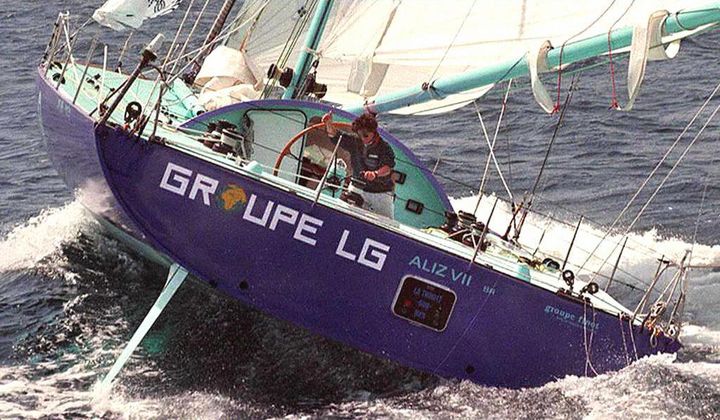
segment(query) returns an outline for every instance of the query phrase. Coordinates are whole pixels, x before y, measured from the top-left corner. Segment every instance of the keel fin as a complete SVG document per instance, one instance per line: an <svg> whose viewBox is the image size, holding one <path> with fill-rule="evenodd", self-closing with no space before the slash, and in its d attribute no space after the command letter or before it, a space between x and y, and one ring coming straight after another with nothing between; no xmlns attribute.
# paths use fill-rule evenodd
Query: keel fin
<svg viewBox="0 0 720 420"><path fill-rule="evenodd" d="M131 339L115 362L110 370L103 380L100 386L101 389L109 391L113 381L152 326L169 302L179 287L184 281L188 274L187 270L174 262L170 268L166 284L162 291L143 321L133 335Z"/></svg>

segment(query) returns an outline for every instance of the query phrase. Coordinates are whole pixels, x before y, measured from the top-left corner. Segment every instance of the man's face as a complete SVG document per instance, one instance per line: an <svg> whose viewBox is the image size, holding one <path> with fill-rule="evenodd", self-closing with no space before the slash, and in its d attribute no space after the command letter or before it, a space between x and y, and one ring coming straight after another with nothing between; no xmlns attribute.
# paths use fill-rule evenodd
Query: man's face
<svg viewBox="0 0 720 420"><path fill-rule="evenodd" d="M370 144L373 140L376 132L362 129L357 132L357 133L360 138L361 138L362 142L366 145Z"/></svg>

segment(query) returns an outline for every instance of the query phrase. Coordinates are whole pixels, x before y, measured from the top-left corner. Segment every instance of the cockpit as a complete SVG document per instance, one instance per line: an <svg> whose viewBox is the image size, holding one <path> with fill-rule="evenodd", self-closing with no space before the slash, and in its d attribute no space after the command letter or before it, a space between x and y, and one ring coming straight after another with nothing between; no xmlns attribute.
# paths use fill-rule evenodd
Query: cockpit
<svg viewBox="0 0 720 420"><path fill-rule="evenodd" d="M333 144L320 120L331 107L319 103L277 100L267 100L260 102L243 102L203 114L185 123L181 129L204 133L197 139L210 150L242 165L250 165L306 188L319 191L323 194L357 205L357 196L353 196L351 185L362 181L353 178L353 161L348 150ZM396 163L391 175L395 185L393 220L406 225L421 228L443 225L445 213L452 210L450 203L442 188L429 170L425 168L415 155L396 138L381 128L377 132L394 151ZM335 109L335 121L340 130L347 130L355 115Z"/></svg>

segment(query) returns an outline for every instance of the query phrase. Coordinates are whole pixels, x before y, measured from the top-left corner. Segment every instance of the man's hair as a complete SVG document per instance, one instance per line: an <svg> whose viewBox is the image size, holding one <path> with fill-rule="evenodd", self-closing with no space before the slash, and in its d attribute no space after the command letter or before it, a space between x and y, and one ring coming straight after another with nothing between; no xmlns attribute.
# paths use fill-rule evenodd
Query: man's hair
<svg viewBox="0 0 720 420"><path fill-rule="evenodd" d="M352 126L352 130L355 132L362 130L373 132L377 130L378 124L374 116L374 115L368 113L364 113L353 121Z"/></svg>

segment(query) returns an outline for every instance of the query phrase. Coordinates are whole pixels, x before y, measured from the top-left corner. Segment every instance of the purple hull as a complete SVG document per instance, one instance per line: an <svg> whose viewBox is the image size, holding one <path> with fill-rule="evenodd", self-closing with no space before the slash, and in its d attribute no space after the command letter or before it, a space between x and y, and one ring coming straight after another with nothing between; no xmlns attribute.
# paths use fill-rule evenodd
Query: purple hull
<svg viewBox="0 0 720 420"><path fill-rule="evenodd" d="M40 67L36 80L38 91L38 105L43 135L51 161L69 189L74 192L83 205L99 220L110 223L137 240L143 240L144 236L127 217L109 188L102 171L95 143L94 122L83 110L71 103L72 99L59 92L43 75L44 71Z"/></svg>
<svg viewBox="0 0 720 420"><path fill-rule="evenodd" d="M636 357L630 343L634 340L639 356L677 349L679 344L663 339L653 348L648 333L635 330L631 339L626 321L621 323L618 318L477 264L468 270L468 262L407 237L305 199L233 171L226 170L165 146L127 138L121 130L105 130L98 134L98 149L108 183L128 215L143 231L152 245L221 291L259 309L358 348L441 376L466 378L482 384L515 387L539 385L568 374L583 375L590 370L588 359L596 372L620 369ZM436 331L400 318L392 310L401 281L408 276L422 278L454 291L457 301L444 331ZM235 200L231 209L221 193L229 189L243 192L244 200ZM201 186L217 182L217 194L205 196ZM583 327L584 311L588 319ZM589 356L584 348L588 341Z"/></svg>
<svg viewBox="0 0 720 420"><path fill-rule="evenodd" d="M49 152L63 179L93 213L167 255L221 291L251 306L362 350L442 376L464 378L483 384L514 387L539 385L568 374L581 375L591 372L587 359L597 373L622 368L638 356L678 350L679 344L661 336L652 348L648 332L630 328L616 317L477 264L468 269L468 261L361 219L321 205L312 206L311 201L242 174L216 166L165 146L127 138L122 131L103 130L96 140L92 120L39 76L40 108ZM392 312L400 283L410 275L454 292L456 304L441 332L406 320ZM203 192L215 180L217 193L210 195ZM231 190L236 194L221 195Z"/></svg>

